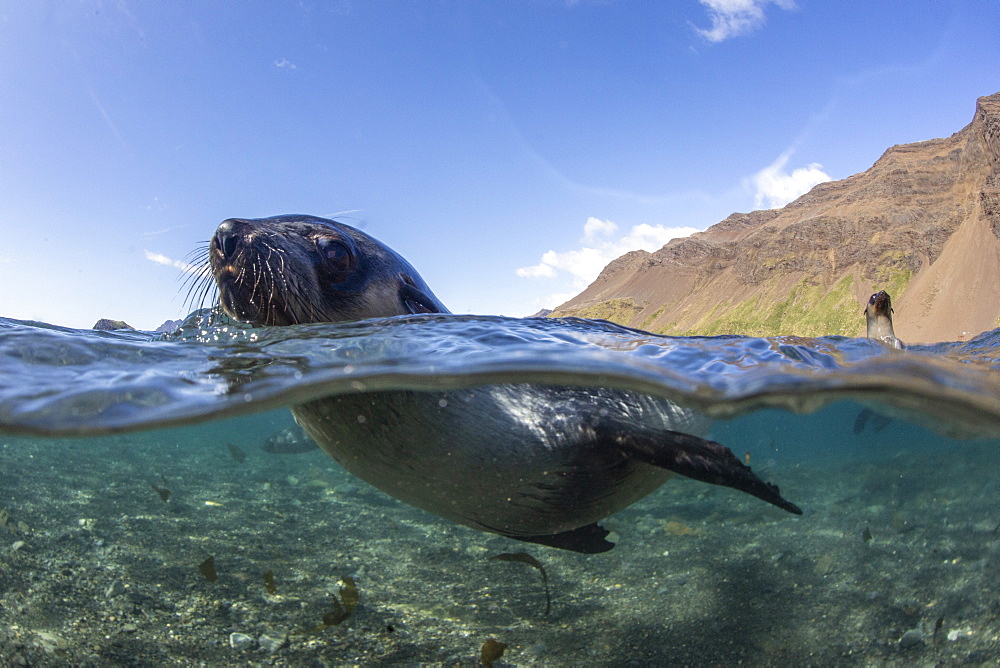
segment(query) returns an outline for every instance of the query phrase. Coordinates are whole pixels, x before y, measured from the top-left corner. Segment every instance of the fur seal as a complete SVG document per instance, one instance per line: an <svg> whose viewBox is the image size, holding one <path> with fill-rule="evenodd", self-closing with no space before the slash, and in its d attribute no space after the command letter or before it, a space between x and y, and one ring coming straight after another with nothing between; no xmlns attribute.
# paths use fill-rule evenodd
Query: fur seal
<svg viewBox="0 0 1000 668"><path fill-rule="evenodd" d="M795 514L803 511L780 496L779 488L760 479L726 447L694 434L707 431L707 419L665 400L620 390L511 384L445 391L379 391L329 397L293 407L295 418L321 447L351 473L403 501L464 525L516 539L586 553L604 552L614 547L597 522L654 491L674 473L741 490ZM223 310L236 319L261 326L362 319L408 314L449 312L405 259L365 233L335 221L300 214L260 219L228 219L219 226L209 244L209 260Z"/></svg>
<svg viewBox="0 0 1000 668"><path fill-rule="evenodd" d="M890 294L883 290L871 295L864 312L867 324L867 337L877 339L896 349L902 349L903 343L895 336L892 321L893 311Z"/></svg>

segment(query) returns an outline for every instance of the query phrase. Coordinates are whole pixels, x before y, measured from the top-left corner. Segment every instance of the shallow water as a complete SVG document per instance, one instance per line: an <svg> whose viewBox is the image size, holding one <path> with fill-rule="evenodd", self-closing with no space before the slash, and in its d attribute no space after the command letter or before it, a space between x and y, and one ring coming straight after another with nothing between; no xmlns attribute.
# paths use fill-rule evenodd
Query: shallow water
<svg viewBox="0 0 1000 668"><path fill-rule="evenodd" d="M172 335L82 331L0 319L0 583L0 654L40 663L273 663L473 662L487 637L510 645L502 661L518 664L638 663L721 663L988 662L1000 660L998 462L1000 423L1000 330L963 342L894 350L871 340L841 338L668 338L594 321L432 315L254 330L201 313ZM293 425L285 406L328 394L397 388L433 390L504 382L616 387L660 395L718 418L711 436L729 447L807 511L798 519L735 492L679 478L603 523L617 534L617 547L605 555L571 554L466 529L397 502L343 472L321 451L279 456L260 449L267 436ZM345 575L356 580L361 603L343 624L315 631ZM490 561L490 555L525 550L544 563L552 590L552 613L546 616L539 573L525 564ZM197 569L211 555L220 574L210 583ZM262 581L267 570L274 576L274 593Z"/></svg>

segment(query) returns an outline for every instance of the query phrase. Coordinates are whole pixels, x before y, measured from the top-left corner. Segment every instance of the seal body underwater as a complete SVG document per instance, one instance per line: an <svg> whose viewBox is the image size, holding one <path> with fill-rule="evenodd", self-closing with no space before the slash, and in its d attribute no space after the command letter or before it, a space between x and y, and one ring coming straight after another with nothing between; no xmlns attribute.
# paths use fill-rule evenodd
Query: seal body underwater
<svg viewBox="0 0 1000 668"><path fill-rule="evenodd" d="M614 547L597 522L655 490L674 473L743 491L798 515L801 509L782 498L777 487L761 480L726 447L703 438L709 422L699 414L668 401L628 391L510 383L446 391L377 391L328 397L293 407L294 416L315 441L348 471L401 500L461 524L517 539L582 552L603 552ZM221 224L210 242L209 255L222 309L235 318L256 325L270 326L309 322L332 322L418 313L449 313L412 267L399 255L363 232L341 223L311 216L295 215L261 219L229 219Z"/></svg>

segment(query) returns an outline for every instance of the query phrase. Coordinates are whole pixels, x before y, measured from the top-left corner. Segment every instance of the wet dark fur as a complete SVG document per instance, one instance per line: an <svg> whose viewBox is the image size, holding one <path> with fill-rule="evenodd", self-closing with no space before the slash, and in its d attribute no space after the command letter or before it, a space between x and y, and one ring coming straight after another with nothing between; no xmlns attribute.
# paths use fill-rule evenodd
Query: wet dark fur
<svg viewBox="0 0 1000 668"><path fill-rule="evenodd" d="M781 497L778 488L759 479L725 447L694 435L708 426L700 415L664 400L618 390L522 385L498 385L440 392L383 391L334 396L295 407L292 412L310 435L349 471L395 497L462 524L527 541L584 552L601 552L613 547L596 521L625 507L659 487L674 472L707 482L736 488L797 514L802 511ZM222 309L233 317L257 325L284 325L308 322L340 321L418 313L449 313L405 259L367 235L341 223L308 216L284 216L259 220L231 219L220 225L207 250Z"/></svg>

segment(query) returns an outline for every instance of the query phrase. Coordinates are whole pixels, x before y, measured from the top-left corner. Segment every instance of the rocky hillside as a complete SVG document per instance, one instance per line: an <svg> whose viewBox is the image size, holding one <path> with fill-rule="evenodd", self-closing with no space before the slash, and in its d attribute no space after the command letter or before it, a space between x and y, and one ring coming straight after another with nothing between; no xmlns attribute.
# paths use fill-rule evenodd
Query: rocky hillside
<svg viewBox="0 0 1000 668"><path fill-rule="evenodd" d="M1000 325L1000 95L979 98L972 123L950 137L891 147L869 170L840 181L823 183L782 209L736 214L698 234L672 241L656 252L635 251L613 260L584 292L557 308L551 316L598 317L665 334L821 335L825 334L862 335L864 306L870 293L885 288L894 298L896 334L906 342L959 340Z"/></svg>

